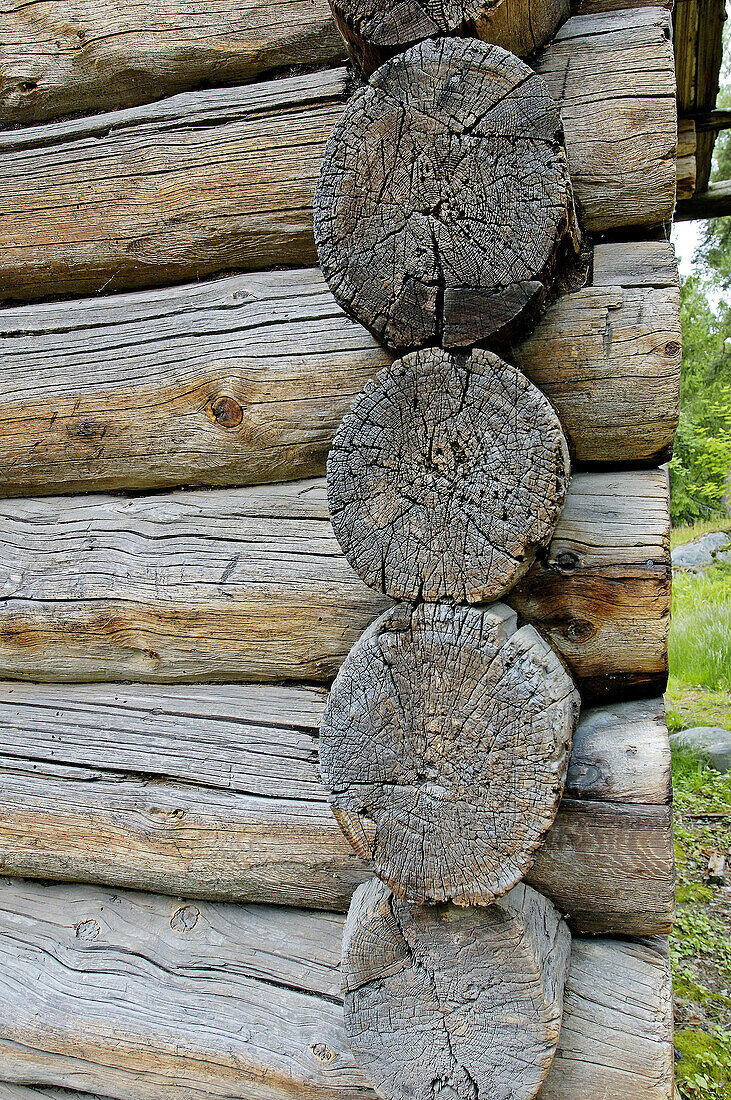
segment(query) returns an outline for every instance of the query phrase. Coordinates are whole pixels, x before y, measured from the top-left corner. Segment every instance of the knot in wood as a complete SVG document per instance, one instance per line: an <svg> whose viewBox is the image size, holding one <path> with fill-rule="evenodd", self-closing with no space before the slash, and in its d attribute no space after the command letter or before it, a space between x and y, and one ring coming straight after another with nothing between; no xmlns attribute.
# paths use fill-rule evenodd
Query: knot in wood
<svg viewBox="0 0 731 1100"><path fill-rule="evenodd" d="M243 417L243 410L240 404L232 397L225 395L219 395L211 401L210 408L211 419L222 427L230 428L235 427L241 424Z"/></svg>
<svg viewBox="0 0 731 1100"><path fill-rule="evenodd" d="M328 500L334 532L350 564L367 584L397 599L452 600L471 603L492 601L502 595L528 570L539 549L548 544L560 515L568 486L570 467L568 448L558 418L546 398L515 368L482 349L462 357L436 348L411 353L379 373L353 404L336 434L327 465Z"/></svg>
<svg viewBox="0 0 731 1100"><path fill-rule="evenodd" d="M473 40L446 39L421 43L383 65L350 102L328 142L314 201L314 226L321 266L333 293L342 307L389 347L404 350L437 343L445 347L468 347L533 320L566 250L579 247L558 107L542 79L508 51Z"/></svg>
<svg viewBox="0 0 731 1100"><path fill-rule="evenodd" d="M345 992L345 1024L354 1057L384 1100L533 1100L549 1068L557 1046L571 946L571 935L551 903L530 888L520 885L489 909L409 906L395 899L382 884L374 880L360 886L354 894L344 931L342 969Z"/></svg>
<svg viewBox="0 0 731 1100"><path fill-rule="evenodd" d="M422 604L412 608L400 604L382 615L354 646L336 678L325 709L320 734L321 774L335 815L354 848L399 897L417 903L454 900L462 904L488 904L511 889L531 867L534 854L556 814L563 787L571 739L578 715L578 696L558 657L531 626L517 628L516 614L502 604L484 610L443 604Z"/></svg>

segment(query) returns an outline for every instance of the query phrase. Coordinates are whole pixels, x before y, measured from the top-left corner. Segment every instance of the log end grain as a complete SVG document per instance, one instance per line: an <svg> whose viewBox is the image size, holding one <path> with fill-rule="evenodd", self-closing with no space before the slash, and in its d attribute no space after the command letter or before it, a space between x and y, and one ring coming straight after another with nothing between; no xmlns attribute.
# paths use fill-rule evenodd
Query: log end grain
<svg viewBox="0 0 731 1100"><path fill-rule="evenodd" d="M467 347L512 332L533 320L556 273L579 246L559 108L544 82L521 61L503 49L474 40L446 39L422 42L384 64L350 102L328 142L314 200L314 225L320 263L339 305L389 347L402 351L436 343L448 348Z"/></svg>
<svg viewBox="0 0 731 1100"><path fill-rule="evenodd" d="M414 608L399 604L382 615L354 646L335 681L322 720L319 745L322 776L335 815L354 848L398 896L413 903L454 901L461 905L490 904L523 878L556 814L563 789L572 734L578 717L578 696L558 657L530 626L518 629L515 614L502 604L484 610L443 604L422 604Z"/></svg>
<svg viewBox="0 0 731 1100"><path fill-rule="evenodd" d="M551 1064L558 1042L571 940L568 930L549 901L522 884L490 909L460 909L450 905L433 908L411 907L395 899L380 882L373 880L357 888L344 931L342 972L345 992L345 1024L354 1057L384 1100L405 1100L416 1097L432 1100L533 1100Z"/></svg>
<svg viewBox="0 0 731 1100"><path fill-rule="evenodd" d="M480 348L467 357L429 348L407 355L370 381L340 425L328 459L328 501L335 534L352 567L368 585L396 599L453 600L470 603L489 602L503 595L530 567L538 550L550 541L566 497L570 472L568 447L558 419L547 399L514 367Z"/></svg>

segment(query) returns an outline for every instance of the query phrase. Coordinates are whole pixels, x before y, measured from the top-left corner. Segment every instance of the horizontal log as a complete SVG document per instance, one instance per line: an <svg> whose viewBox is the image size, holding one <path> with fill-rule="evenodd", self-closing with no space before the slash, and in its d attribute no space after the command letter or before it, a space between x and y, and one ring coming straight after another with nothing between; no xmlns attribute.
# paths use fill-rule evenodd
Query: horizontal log
<svg viewBox="0 0 731 1100"><path fill-rule="evenodd" d="M675 75L670 14L661 8L646 7L574 17L564 24L536 67L561 105L571 177L583 225L592 233L626 225L655 224L671 219L675 201L677 117Z"/></svg>
<svg viewBox="0 0 731 1100"><path fill-rule="evenodd" d="M0 95L0 127L27 125L74 114L112 110L153 101L176 93L208 85L244 84L271 70L301 65L323 68L344 58L346 50L336 29L327 0L279 0L275 8L255 0L242 0L233 6L220 0L191 5L178 0L59 0L29 7L23 0L7 0L0 29L0 70L4 73Z"/></svg>
<svg viewBox="0 0 731 1100"><path fill-rule="evenodd" d="M280 264L313 264L312 199L327 137L340 115L348 91L344 68L232 89L186 92L157 104L0 134L0 182L13 191L14 203L0 220L0 297L27 300L55 294L79 294L178 281L232 268L250 270ZM569 19L540 59L539 69L561 107L574 192L589 232L627 225L654 225L670 217L674 203L676 126L672 54L667 13L657 8Z"/></svg>
<svg viewBox="0 0 731 1100"><path fill-rule="evenodd" d="M339 968L343 918L293 910L174 901L156 896L76 886L46 886L24 882L4 885L0 893L0 1074L11 1082L73 1088L125 1100L166 1100L182 1093L190 1100L214 1097L253 1100L375 1100L367 1080L354 1063L345 1034ZM671 995L666 941L577 940L573 943L558 1050L540 1095L543 1100L577 1100L589 1096L611 1096L613 1100L672 1100Z"/></svg>
<svg viewBox="0 0 731 1100"><path fill-rule="evenodd" d="M323 689L250 685L145 687L133 685L40 685L5 683L0 685L0 727L3 749L0 759L0 872L11 875L89 881L165 893L346 910L354 887L371 873L355 855L331 813L318 771L318 732L326 697ZM577 730L562 807L528 879L557 903L579 929L644 933L667 930L672 920L674 883L669 808L669 746L661 699L586 710Z"/></svg>
<svg viewBox="0 0 731 1100"><path fill-rule="evenodd" d="M692 116L692 120L695 126L696 132L709 132L718 133L719 131L731 128L731 109L717 109Z"/></svg>
<svg viewBox="0 0 731 1100"><path fill-rule="evenodd" d="M675 216L677 221L698 220L704 220L731 215L731 180L726 180L710 185L706 191L698 192L691 198L679 203L676 209Z"/></svg>
<svg viewBox="0 0 731 1100"><path fill-rule="evenodd" d="M676 196L678 202L691 198L695 191L696 185L696 157L697 143L695 122L690 119L679 119L678 126L677 175L677 189Z"/></svg>
<svg viewBox="0 0 731 1100"><path fill-rule="evenodd" d="M365 586L350 569L336 542L328 516L324 481L318 479L260 488L156 494L128 499L107 496L0 500L0 676L47 681L127 680L167 682L303 679L329 682L363 630L391 603ZM669 609L668 488L664 471L637 471L614 474L577 474L572 479L561 519L546 551L506 599L562 653L586 697L653 692L665 682Z"/></svg>
<svg viewBox="0 0 731 1100"><path fill-rule="evenodd" d="M337 308L318 269L232 276L214 282L67 302L13 307L0 311L0 350L6 367L0 405L0 454L4 495L192 485L248 484L324 474L328 450L341 419L367 381L392 358ZM677 265L672 246L658 241L598 245L593 252L593 285L560 299L549 309L528 341L510 348L509 357L549 396L568 436L575 462L649 463L667 454L678 419L681 346Z"/></svg>

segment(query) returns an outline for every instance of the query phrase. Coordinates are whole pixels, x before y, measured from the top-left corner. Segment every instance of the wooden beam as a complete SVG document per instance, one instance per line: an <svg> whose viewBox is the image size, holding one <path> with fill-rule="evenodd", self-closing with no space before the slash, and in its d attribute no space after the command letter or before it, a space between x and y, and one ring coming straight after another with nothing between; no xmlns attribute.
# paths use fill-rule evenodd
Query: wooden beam
<svg viewBox="0 0 731 1100"><path fill-rule="evenodd" d="M0 842L3 875L97 882L170 894L306 906L315 909L347 909L353 889L371 873L355 855L332 816L318 770L318 732L326 697L321 688L253 685L195 686L35 685L0 683L0 727L4 749L0 761ZM669 930L675 904L669 800L670 751L661 699L587 709L577 729L562 806L527 880L553 899L579 930L646 933Z"/></svg>
<svg viewBox="0 0 731 1100"><path fill-rule="evenodd" d="M675 214L675 219L679 221L696 220L704 220L731 215L731 179L710 185L706 191L696 192L692 198L678 204Z"/></svg>
<svg viewBox="0 0 731 1100"><path fill-rule="evenodd" d="M48 1088L64 1086L128 1100L167 1100L184 1093L191 1100L244 1098L251 1100L375 1100L369 1084L354 1062L345 1033L339 968L343 917L277 908L210 904L80 886L48 886L19 882L0 887L0 1067L6 1080ZM613 1100L671 1100L673 1056L669 964L666 940L576 940L573 944L558 1050L540 1094L542 1100L579 1100L583 1097L611 1096Z"/></svg>
<svg viewBox="0 0 731 1100"><path fill-rule="evenodd" d="M680 119L678 123L677 174L677 202L691 198L696 188L697 165L696 161L697 145L696 125L692 119Z"/></svg>
<svg viewBox="0 0 731 1100"><path fill-rule="evenodd" d="M338 547L329 522L324 481L314 480L258 488L120 497L30 498L0 501L1 545L0 675L27 679L73 681L125 679L154 682L304 679L329 682L358 636L390 603L356 578ZM564 657L585 694L610 698L630 692L645 694L661 689L666 677L670 571L667 476L662 470L574 475L563 512L547 550L505 600L538 628Z"/></svg>
<svg viewBox="0 0 731 1100"><path fill-rule="evenodd" d="M717 109L708 112L695 114L688 119L694 123L697 132L717 132L731 128L731 109Z"/></svg>
<svg viewBox="0 0 731 1100"><path fill-rule="evenodd" d="M674 31L673 35L677 80L677 101L680 114L684 116L712 111L716 105L723 48L723 28L726 18L726 0L684 0L675 6L673 17ZM704 193L709 183L716 132L710 130L699 132L696 155L697 163L697 189Z"/></svg>
<svg viewBox="0 0 731 1100"><path fill-rule="evenodd" d="M30 7L21 0L10 0L4 5L0 37L0 68L4 74L0 103L0 127L15 127L83 113L112 110L132 106L206 85L241 85L256 79L267 72L301 66L324 68L345 58L345 48L334 24L328 0L281 0L275 10L257 0L242 0L233 7L219 0L191 7L180 0L62 0Z"/></svg>
<svg viewBox="0 0 731 1100"><path fill-rule="evenodd" d="M232 276L213 282L105 297L10 308L0 311L0 349L6 368L0 404L0 455L4 495L255 483L323 474L332 436L359 390L393 358L335 305L318 269ZM593 285L561 298L546 313L529 339L510 348L507 356L545 392L556 409L577 463L652 463L666 458L678 420L681 347L677 266L672 246L661 241L597 245L593 255Z"/></svg>
<svg viewBox="0 0 731 1100"><path fill-rule="evenodd" d="M0 184L13 192L15 202L0 220L0 297L22 300L61 294L83 294L197 278L218 271L315 262L311 203L327 137L341 113L348 89L344 68L237 88L186 93L152 105L0 134ZM574 191L587 231L659 223L670 218L674 202L676 125L673 62L667 13L657 8L570 18L541 57L538 68L561 107Z"/></svg>

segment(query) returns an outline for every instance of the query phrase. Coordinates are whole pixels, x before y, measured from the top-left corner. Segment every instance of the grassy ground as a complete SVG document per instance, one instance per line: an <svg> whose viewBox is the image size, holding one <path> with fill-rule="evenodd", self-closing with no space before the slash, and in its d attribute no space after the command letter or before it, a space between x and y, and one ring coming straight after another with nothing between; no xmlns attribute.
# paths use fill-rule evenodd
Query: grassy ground
<svg viewBox="0 0 731 1100"><path fill-rule="evenodd" d="M694 754L673 752L678 914L671 940L676 1023L677 1083L682 1100L731 1100L731 887L708 880L709 858L715 853L731 851L731 774L722 777ZM670 729L677 730L696 725L716 725L731 729L731 566L714 564L706 574L696 577L680 574L674 580L670 659L671 676L666 701ZM674 532L673 545L679 545L711 530L731 529L715 523Z"/></svg>

